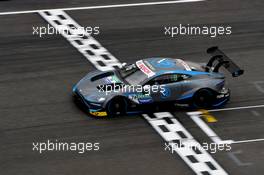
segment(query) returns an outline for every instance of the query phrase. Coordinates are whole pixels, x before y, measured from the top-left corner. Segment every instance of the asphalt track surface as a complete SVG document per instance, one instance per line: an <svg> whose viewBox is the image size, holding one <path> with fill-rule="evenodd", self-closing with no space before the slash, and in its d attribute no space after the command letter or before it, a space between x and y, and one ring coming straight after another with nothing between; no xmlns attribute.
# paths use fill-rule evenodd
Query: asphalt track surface
<svg viewBox="0 0 264 175"><path fill-rule="evenodd" d="M48 24L37 14L21 14L0 16L0 139L0 175L18 174L22 175L35 174L170 174L188 175L193 173L177 155L172 155L164 149L164 142L152 128L139 116L127 116L110 119L97 119L89 117L74 105L71 96L71 87L88 72L94 70L93 66L61 36L47 36L40 38L32 34L32 26L44 26ZM204 50L213 45L218 45L232 58L244 68L246 72L244 76L233 80L228 78L230 87L232 91L232 99L225 107L260 105L264 104L264 93L253 84L259 81L263 81L264 29L264 20L263 16L264 2L260 0L220 0L203 2L137 7L70 11L66 12L82 26L100 26L101 34L95 38L122 62L131 62L145 57L160 56L182 58L201 62L209 60ZM223 139L243 140L264 138L264 108L212 112L219 122L207 124ZM232 144L232 153L236 154L236 160L227 152L219 152L212 155L215 159L228 173L238 175L262 175L264 170L263 164L264 158L264 142L252 142L240 144ZM173 38L164 35L163 27L167 25L175 26L181 23L196 25L227 25L232 26L232 35L213 38L202 36L180 36ZM46 152L42 154L32 151L32 142L45 141L49 139L55 139L72 142L100 142L100 151L81 154L74 152ZM37 9L100 5L105 5L106 2L76 0L72 1L61 0L57 2L52 1L40 2L29 0L21 1L0 1L0 12ZM183 112L175 112L174 114L199 142L211 141L192 120ZM110 1L106 4L126 3L122 1Z"/></svg>

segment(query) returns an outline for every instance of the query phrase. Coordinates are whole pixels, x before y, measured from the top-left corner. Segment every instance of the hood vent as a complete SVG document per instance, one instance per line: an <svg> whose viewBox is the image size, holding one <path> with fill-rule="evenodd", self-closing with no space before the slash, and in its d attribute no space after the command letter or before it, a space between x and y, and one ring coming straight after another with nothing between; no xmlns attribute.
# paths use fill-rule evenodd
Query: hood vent
<svg viewBox="0 0 264 175"><path fill-rule="evenodd" d="M103 73L95 76L91 78L91 80L92 82L98 80L109 76L113 76L115 74L112 72L105 72L107 73Z"/></svg>

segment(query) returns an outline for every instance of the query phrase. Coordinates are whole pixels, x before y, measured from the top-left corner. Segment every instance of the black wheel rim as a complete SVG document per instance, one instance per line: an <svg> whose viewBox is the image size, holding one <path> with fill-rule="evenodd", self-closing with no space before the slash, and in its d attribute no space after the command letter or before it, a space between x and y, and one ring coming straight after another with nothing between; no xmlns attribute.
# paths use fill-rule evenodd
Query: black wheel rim
<svg viewBox="0 0 264 175"><path fill-rule="evenodd" d="M207 90L202 90L204 91L200 91L195 97L194 102L195 100L195 105L198 107L202 107L207 108L211 106L212 104L213 99L213 95L212 92L211 92Z"/></svg>
<svg viewBox="0 0 264 175"><path fill-rule="evenodd" d="M108 113L111 115L118 115L125 114L126 110L126 108L125 101L122 99L113 99L115 100L111 101L108 107Z"/></svg>

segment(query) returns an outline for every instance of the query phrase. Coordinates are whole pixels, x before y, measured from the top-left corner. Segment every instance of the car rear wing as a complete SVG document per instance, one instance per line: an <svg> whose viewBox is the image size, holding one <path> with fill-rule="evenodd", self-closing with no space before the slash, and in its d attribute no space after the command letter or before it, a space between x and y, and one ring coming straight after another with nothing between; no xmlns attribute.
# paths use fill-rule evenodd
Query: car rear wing
<svg viewBox="0 0 264 175"><path fill-rule="evenodd" d="M244 70L243 70L237 65L227 56L217 47L212 47L208 49L207 48L207 53L211 55L212 55L212 57L207 64L205 69L206 69L207 72L211 71L214 72L219 72L219 68L223 66L224 67L231 73L233 77L237 77L243 74L244 72ZM215 63L216 62L218 63Z"/></svg>

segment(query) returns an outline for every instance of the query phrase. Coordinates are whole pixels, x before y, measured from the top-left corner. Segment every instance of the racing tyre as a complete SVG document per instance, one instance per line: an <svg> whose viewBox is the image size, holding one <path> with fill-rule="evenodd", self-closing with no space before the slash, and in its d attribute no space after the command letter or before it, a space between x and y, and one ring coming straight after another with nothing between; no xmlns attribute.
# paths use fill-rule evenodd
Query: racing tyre
<svg viewBox="0 0 264 175"><path fill-rule="evenodd" d="M206 89L202 89L198 91L194 94L193 101L194 106L198 108L208 108L212 107L213 101L214 103L215 96L212 90Z"/></svg>
<svg viewBox="0 0 264 175"><path fill-rule="evenodd" d="M108 102L107 106L106 107L107 113L109 117L122 115L126 114L127 110L127 102L124 98L120 97L116 97L114 98Z"/></svg>

